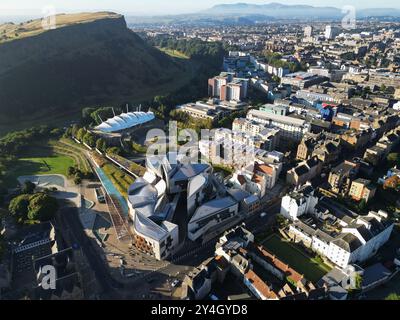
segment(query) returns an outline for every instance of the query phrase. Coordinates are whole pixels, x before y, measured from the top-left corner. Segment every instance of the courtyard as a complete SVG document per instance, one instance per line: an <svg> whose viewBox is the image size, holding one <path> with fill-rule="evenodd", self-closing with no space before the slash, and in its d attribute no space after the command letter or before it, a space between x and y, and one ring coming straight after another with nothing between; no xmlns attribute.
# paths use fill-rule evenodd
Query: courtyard
<svg viewBox="0 0 400 320"><path fill-rule="evenodd" d="M289 242L285 240L280 238L277 234L273 234L262 242L262 245L269 251L278 257L279 259L288 264L297 271L305 276L309 280L315 283L332 269L326 265L321 261L317 258L313 258L309 256L304 252L294 246Z"/></svg>

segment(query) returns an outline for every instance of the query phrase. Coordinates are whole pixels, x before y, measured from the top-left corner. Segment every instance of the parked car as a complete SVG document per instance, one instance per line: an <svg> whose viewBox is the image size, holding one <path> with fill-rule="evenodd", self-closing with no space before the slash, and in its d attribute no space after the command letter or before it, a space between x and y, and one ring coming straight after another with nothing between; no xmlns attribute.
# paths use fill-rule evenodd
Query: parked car
<svg viewBox="0 0 400 320"><path fill-rule="evenodd" d="M176 279L172 281L171 285L172 287L176 287L180 284L180 280Z"/></svg>
<svg viewBox="0 0 400 320"><path fill-rule="evenodd" d="M267 216L267 214L268 213L264 212L262 213L261 213L260 217L263 218Z"/></svg>

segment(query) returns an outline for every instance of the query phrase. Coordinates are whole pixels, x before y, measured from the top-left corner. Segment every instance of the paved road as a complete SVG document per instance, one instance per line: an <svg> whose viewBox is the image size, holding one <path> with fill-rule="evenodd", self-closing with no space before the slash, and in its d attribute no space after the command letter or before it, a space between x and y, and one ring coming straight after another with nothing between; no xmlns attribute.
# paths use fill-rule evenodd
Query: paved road
<svg viewBox="0 0 400 320"><path fill-rule="evenodd" d="M162 286L169 277L176 278L182 281L184 277L188 272L208 258L214 256L215 248L216 243L219 237L215 237L215 238L202 245L196 247L174 260L174 262L156 271L144 273L136 278L136 280L125 287L129 289L137 291L129 298L136 299L140 299L144 293L147 297L146 291L150 291L154 288ZM260 231L273 222L276 215L279 211L280 207L280 201L276 201L265 208L268 216L262 217L258 214L246 220L246 224L249 230L255 233ZM150 279L151 284L148 283Z"/></svg>
<svg viewBox="0 0 400 320"><path fill-rule="evenodd" d="M64 228L67 228L74 242L79 245L87 259L92 270L93 270L100 285L107 298L114 298L119 296L115 290L123 288L123 285L111 277L108 269L101 257L93 246L93 244L86 234L80 222L78 209L74 207L66 207L60 210L60 216L63 222Z"/></svg>
<svg viewBox="0 0 400 320"><path fill-rule="evenodd" d="M275 217L280 211L280 205L281 207L280 201L278 201L269 206L265 208L265 212L268 214L264 217L261 217L260 213L250 218L245 221L247 228L253 233L257 233L261 231L261 230L265 230L266 227L274 222Z"/></svg>
<svg viewBox="0 0 400 320"><path fill-rule="evenodd" d="M61 210L60 215L65 229L67 229L73 241L80 246L90 265L90 267L94 272L103 292L102 298L111 299L140 299L144 297L149 298L153 288L162 286L169 277L176 278L183 280L184 275L210 257L214 256L215 246L218 236L202 245L197 246L177 258L171 263L157 270L144 273L138 276L136 280L128 284L123 284L117 281L112 277L106 264L93 246L95 245L87 236L80 222L78 209L74 207L66 207ZM246 224L251 231L255 232L272 222L274 217L279 211L280 202L276 202L266 208L267 216L262 218L260 215L256 215L246 220Z"/></svg>

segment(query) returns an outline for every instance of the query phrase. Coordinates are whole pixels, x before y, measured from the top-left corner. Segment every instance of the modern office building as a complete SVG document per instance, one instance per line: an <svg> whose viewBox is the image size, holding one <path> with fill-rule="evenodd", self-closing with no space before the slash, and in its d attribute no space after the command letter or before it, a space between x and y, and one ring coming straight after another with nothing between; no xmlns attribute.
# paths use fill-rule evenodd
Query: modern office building
<svg viewBox="0 0 400 320"><path fill-rule="evenodd" d="M283 77L282 76L281 83L283 85L288 85L292 86L295 90L301 90L328 80L328 78L324 77L314 74L301 71L298 72L289 74L288 74Z"/></svg>
<svg viewBox="0 0 400 320"><path fill-rule="evenodd" d="M304 29L304 37L307 38L311 37L313 33L313 27L311 26L306 26Z"/></svg>
<svg viewBox="0 0 400 320"><path fill-rule="evenodd" d="M324 34L326 39L329 40L333 39L337 36L339 35L339 29L330 25L327 25L325 29L325 34Z"/></svg>
<svg viewBox="0 0 400 320"><path fill-rule="evenodd" d="M247 104L245 102L230 100L232 101L221 101L217 99L211 99L205 102L203 101L198 101L194 103L188 103L177 107L177 111L178 110L187 114L194 118L203 119L207 119L213 121L217 121L235 111L239 111L243 110L247 108Z"/></svg>
<svg viewBox="0 0 400 320"><path fill-rule="evenodd" d="M296 142L300 141L306 133L310 131L311 127L309 123L302 119L297 118L288 116L284 116L266 112L258 110L250 110L247 115L247 119L269 126L276 127L280 129L280 139L284 140L288 140Z"/></svg>
<svg viewBox="0 0 400 320"><path fill-rule="evenodd" d="M229 110L219 105L199 101L195 103L188 103L178 108L179 111L186 113L190 116L194 118L202 119L206 120L217 121L225 116L229 114Z"/></svg>
<svg viewBox="0 0 400 320"><path fill-rule="evenodd" d="M235 101L239 102L247 98L248 92L248 86L249 80L242 78L234 78L231 73L221 73L220 75L215 77L208 80L208 89L209 97L213 98L217 98L223 101Z"/></svg>
<svg viewBox="0 0 400 320"><path fill-rule="evenodd" d="M287 105L270 104L266 104L262 106L261 106L259 110L262 111L272 114L278 115L285 116L288 114L289 110L289 106Z"/></svg>
<svg viewBox="0 0 400 320"><path fill-rule="evenodd" d="M264 160L270 156L277 143L277 131L272 132L267 129L263 130L260 134L254 136L246 133L241 130L232 130L224 128L220 128L212 131L212 135L207 139L203 139L199 141L199 150L202 156L210 162L214 164L218 164L235 168L240 168L254 162L257 159Z"/></svg>
<svg viewBox="0 0 400 320"><path fill-rule="evenodd" d="M215 228L219 225L234 218L238 216L239 205L237 201L228 195L227 197L222 198L213 200L208 202L201 206L199 206L193 215L188 224L188 238L194 241L198 239L202 236L209 230Z"/></svg>
<svg viewBox="0 0 400 320"><path fill-rule="evenodd" d="M280 136L280 129L276 127L268 127L264 124L259 123L255 121L249 120L245 118L236 118L233 122L232 126L232 130L245 133L254 137L255 140L259 139L262 143L258 147L265 150L270 151L276 150L276 148L279 144Z"/></svg>
<svg viewBox="0 0 400 320"><path fill-rule="evenodd" d="M184 165L180 163L172 165L166 157L158 156L154 156L147 159L146 165L147 170L142 178L138 178L129 188L128 193L128 204L130 217L133 222L133 229L135 236L135 246L139 249L153 256L157 259L164 259L171 255L176 250L179 243L179 229L178 225L172 222L179 199L180 193L187 190L189 181L200 175L208 176L212 170L208 165L202 164Z"/></svg>
<svg viewBox="0 0 400 320"><path fill-rule="evenodd" d="M146 164L147 170L143 177L139 178L129 187L128 198L129 216L133 223L132 228L134 235L134 243L137 248L159 260L163 260L174 254L183 240L182 236L187 232L187 236L194 241L200 238L211 230L224 232L225 223L238 217L239 203L227 193L225 187L218 182L213 175L211 165L199 163L191 164L185 164L179 160L174 164L170 162L167 156L152 156L147 159ZM188 220L187 224L181 222ZM230 227L229 222L226 227Z"/></svg>

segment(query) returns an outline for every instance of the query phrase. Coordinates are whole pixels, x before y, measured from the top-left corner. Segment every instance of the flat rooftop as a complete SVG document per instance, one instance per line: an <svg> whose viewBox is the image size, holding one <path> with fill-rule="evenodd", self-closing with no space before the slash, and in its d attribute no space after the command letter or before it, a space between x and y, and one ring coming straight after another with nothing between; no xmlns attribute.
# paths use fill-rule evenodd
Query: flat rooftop
<svg viewBox="0 0 400 320"><path fill-rule="evenodd" d="M296 126L303 126L306 122L305 120L292 117L288 116L283 116L270 113L264 111L254 110L250 110L248 114L249 117L249 115L252 117L259 118L265 120L271 120L276 122L288 124Z"/></svg>

